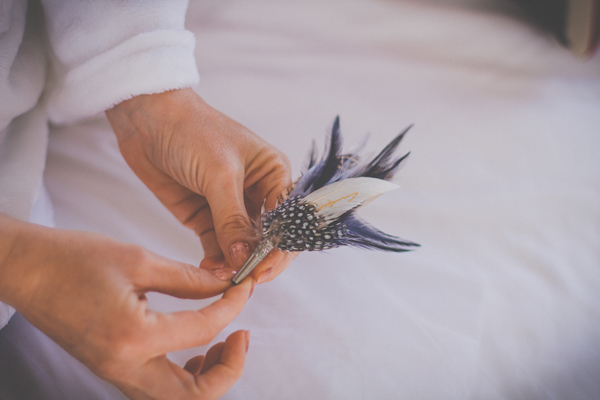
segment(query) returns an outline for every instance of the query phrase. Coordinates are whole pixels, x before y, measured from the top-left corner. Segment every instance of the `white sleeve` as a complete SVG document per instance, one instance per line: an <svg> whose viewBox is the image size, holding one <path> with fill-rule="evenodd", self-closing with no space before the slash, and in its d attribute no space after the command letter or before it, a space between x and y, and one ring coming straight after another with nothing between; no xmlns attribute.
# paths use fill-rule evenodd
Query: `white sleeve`
<svg viewBox="0 0 600 400"><path fill-rule="evenodd" d="M200 81L194 57L195 38L192 33L184 29L185 13L187 9L187 0L92 0L83 2L79 0L42 0L52 53L52 69L48 79L47 94L48 108L51 121L55 123L66 123L98 113L136 95L158 93L170 90L192 87Z"/></svg>

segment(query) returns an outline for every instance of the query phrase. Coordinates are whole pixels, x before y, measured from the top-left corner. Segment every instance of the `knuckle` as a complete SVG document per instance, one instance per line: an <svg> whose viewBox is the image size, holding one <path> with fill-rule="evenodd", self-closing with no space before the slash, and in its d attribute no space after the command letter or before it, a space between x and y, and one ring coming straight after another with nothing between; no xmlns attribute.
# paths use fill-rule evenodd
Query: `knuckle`
<svg viewBox="0 0 600 400"><path fill-rule="evenodd" d="M227 151L223 151L222 149L216 149L211 152L219 156L213 157L210 160L210 165L211 171L217 175L221 175L225 176L236 170L239 167L240 159L238 156Z"/></svg>
<svg viewBox="0 0 600 400"><path fill-rule="evenodd" d="M245 231L249 225L247 219L243 214L239 213L233 213L223 217L219 222L219 227L222 232L228 232Z"/></svg>
<svg viewBox="0 0 600 400"><path fill-rule="evenodd" d="M152 259L152 255L150 251L141 246L137 245L127 245L128 249L127 250L129 258L129 267L136 271L145 267Z"/></svg>
<svg viewBox="0 0 600 400"><path fill-rule="evenodd" d="M239 159L233 159L224 157L224 159L211 163L211 167L210 179L204 179L203 193L205 194L213 192L218 192L224 188L234 187L239 176L243 174L244 168L239 163Z"/></svg>
<svg viewBox="0 0 600 400"><path fill-rule="evenodd" d="M243 369L241 368L234 368L230 366L225 366L226 373L232 381L236 381L242 377L243 373Z"/></svg>
<svg viewBox="0 0 600 400"><path fill-rule="evenodd" d="M211 166L211 170L215 175L228 176L233 169L231 164L232 158L224 155L220 157L216 157L210 162Z"/></svg>
<svg viewBox="0 0 600 400"><path fill-rule="evenodd" d="M281 174L287 175L291 175L291 164L289 158L285 154L280 151L275 149L274 151L270 152L268 157L269 163L274 171Z"/></svg>
<svg viewBox="0 0 600 400"><path fill-rule="evenodd" d="M142 246L130 244L122 244L120 253L115 261L118 268L123 277L127 279L131 283L135 285L142 285L150 280L148 272L150 266L156 263L156 255Z"/></svg>
<svg viewBox="0 0 600 400"><path fill-rule="evenodd" d="M291 163L287 155L281 151L277 149L276 148L277 160L277 161L284 167L288 170L291 170Z"/></svg>
<svg viewBox="0 0 600 400"><path fill-rule="evenodd" d="M187 283L189 288L194 288L200 291L204 292L204 282L198 272L198 269L196 268L185 265L184 264L181 268L182 275Z"/></svg>

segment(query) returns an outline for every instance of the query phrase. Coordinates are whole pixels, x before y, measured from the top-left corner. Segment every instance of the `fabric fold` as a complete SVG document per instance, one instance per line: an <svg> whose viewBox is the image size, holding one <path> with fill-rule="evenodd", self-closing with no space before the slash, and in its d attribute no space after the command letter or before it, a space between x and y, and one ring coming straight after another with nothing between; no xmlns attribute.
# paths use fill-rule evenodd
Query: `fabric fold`
<svg viewBox="0 0 600 400"><path fill-rule="evenodd" d="M59 124L68 123L106 110L123 101L138 95L159 93L165 91L192 87L200 82L193 51L195 44L195 37L190 31L160 30L140 34L135 36L106 52L98 55L66 73L59 81L56 90L52 91L48 102L50 121Z"/></svg>

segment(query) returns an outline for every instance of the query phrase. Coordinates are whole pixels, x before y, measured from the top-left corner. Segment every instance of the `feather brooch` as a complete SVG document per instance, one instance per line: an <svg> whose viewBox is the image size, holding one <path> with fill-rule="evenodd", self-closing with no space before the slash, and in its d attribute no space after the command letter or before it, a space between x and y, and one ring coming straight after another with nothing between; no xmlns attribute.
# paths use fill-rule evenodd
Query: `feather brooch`
<svg viewBox="0 0 600 400"><path fill-rule="evenodd" d="M272 249L277 248L283 251L319 251L349 245L362 248L399 252L407 251L419 245L382 232L356 217L354 213L360 207L369 203L379 196L400 186L389 181L407 158L409 153L397 158L393 154L411 125L397 136L371 161L361 162L359 153L366 144L366 138L347 154L341 154L342 142L339 125L339 117L337 117L332 130L328 150L319 161L314 141L307 170L288 191L288 197L274 209L263 214L256 228L260 241L255 250L233 279L236 284L242 281Z"/></svg>

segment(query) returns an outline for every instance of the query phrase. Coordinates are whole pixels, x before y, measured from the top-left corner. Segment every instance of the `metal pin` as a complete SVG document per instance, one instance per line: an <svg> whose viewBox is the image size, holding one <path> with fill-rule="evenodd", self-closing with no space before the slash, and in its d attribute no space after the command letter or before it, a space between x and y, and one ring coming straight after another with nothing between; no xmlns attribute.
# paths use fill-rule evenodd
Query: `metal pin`
<svg viewBox="0 0 600 400"><path fill-rule="evenodd" d="M234 284L238 284L253 271L253 270L267 255L274 247L274 243L269 240L267 240L260 243L251 255L237 273L232 280Z"/></svg>

